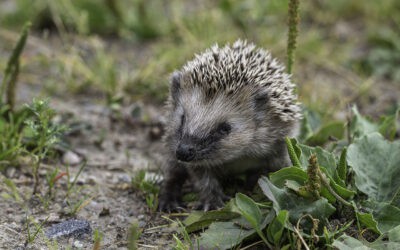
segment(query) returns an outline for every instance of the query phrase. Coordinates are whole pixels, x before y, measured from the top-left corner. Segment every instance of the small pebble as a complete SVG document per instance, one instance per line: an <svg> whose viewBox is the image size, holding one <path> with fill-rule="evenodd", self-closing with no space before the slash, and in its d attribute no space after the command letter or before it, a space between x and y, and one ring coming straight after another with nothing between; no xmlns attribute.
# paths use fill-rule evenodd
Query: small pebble
<svg viewBox="0 0 400 250"><path fill-rule="evenodd" d="M73 246L77 248L83 248L83 246L82 242L78 241L80 240L75 240L77 241L74 241Z"/></svg>
<svg viewBox="0 0 400 250"><path fill-rule="evenodd" d="M74 166L75 166L81 163L82 162L82 158L77 154L71 151L68 151L64 153L62 160L63 163L67 165Z"/></svg>

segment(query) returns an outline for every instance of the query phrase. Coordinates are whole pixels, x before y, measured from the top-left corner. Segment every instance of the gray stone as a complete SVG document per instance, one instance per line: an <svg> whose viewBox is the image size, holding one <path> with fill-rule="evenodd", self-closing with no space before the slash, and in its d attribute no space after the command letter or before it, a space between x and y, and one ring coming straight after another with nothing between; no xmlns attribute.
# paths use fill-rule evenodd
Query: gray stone
<svg viewBox="0 0 400 250"><path fill-rule="evenodd" d="M45 234L50 239L62 237L62 236L67 237L71 237L77 238L81 237L85 234L90 234L92 231L91 227L89 222L85 220L79 220L73 219L71 220L65 221L54 225L46 230Z"/></svg>

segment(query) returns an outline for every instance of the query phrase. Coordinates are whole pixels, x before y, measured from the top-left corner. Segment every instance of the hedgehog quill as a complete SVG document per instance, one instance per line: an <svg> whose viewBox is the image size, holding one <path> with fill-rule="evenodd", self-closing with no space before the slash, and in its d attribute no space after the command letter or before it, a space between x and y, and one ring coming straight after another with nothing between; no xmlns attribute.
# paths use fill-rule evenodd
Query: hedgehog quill
<svg viewBox="0 0 400 250"><path fill-rule="evenodd" d="M159 198L159 209L163 211L176 211L181 205L181 189L186 180L192 180L199 192L199 209L209 210L221 207L228 198L223 192L222 183L225 178L240 173L246 173L255 184L259 176L290 165L284 141L285 136L295 136L301 116L301 110L294 92L295 85L291 82L289 75L285 73L284 67L265 50L245 41L238 40L232 45L221 47L215 45L185 64L180 70L173 73L170 82L170 93L167 106L168 112L165 140L169 155L165 169L165 178Z"/></svg>

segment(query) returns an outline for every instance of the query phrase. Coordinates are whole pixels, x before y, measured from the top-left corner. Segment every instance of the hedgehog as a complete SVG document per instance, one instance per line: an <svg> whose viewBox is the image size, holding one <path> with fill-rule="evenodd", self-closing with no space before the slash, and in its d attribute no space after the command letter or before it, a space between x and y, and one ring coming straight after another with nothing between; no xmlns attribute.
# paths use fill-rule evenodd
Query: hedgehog
<svg viewBox="0 0 400 250"><path fill-rule="evenodd" d="M164 168L165 176L160 192L159 211L175 211L181 208L181 189L186 180L191 180L199 193L199 203L196 208L206 210L221 208L229 198L222 189L224 181L237 174L245 174L255 184L259 176L289 165L289 161L284 138L288 136L295 136L301 116L301 110L294 90L295 86L292 82L283 65L273 58L269 52L243 40L238 40L232 45L228 44L223 47L215 45L185 64L182 68L171 75L169 97L166 105L168 112L166 128L164 139L169 154Z"/></svg>

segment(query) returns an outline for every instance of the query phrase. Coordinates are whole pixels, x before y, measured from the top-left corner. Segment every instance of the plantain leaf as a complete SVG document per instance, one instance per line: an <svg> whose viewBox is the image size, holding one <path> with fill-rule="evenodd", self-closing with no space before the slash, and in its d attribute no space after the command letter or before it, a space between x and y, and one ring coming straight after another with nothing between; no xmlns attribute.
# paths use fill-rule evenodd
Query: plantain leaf
<svg viewBox="0 0 400 250"><path fill-rule="evenodd" d="M372 133L357 140L349 146L347 154L347 162L352 168L355 174L355 184L357 188L371 199L380 202L392 202L396 194L400 187L400 183L399 179L400 173L400 141L394 142L390 142L386 140L379 133ZM393 204L399 206L400 204Z"/></svg>
<svg viewBox="0 0 400 250"><path fill-rule="evenodd" d="M310 214L314 218L320 219L320 221L323 221L331 215L336 209L324 198L315 201L298 196L290 192L285 188L280 188L274 185L269 179L265 177L261 177L258 182L263 192L273 203L273 207L277 214L281 211L285 210L289 211L289 218L292 223L296 223L304 214Z"/></svg>
<svg viewBox="0 0 400 250"><path fill-rule="evenodd" d="M268 224L267 231L267 235L270 241L274 243L275 246L279 246L282 236L283 231L286 226L289 216L289 214L287 210L281 210L277 215L269 225Z"/></svg>

